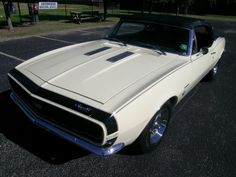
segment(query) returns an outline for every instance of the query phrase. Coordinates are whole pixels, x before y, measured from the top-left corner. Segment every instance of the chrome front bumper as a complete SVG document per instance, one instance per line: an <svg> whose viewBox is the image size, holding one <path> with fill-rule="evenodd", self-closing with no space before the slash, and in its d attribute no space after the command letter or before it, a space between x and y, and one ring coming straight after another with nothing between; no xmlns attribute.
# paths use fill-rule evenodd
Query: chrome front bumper
<svg viewBox="0 0 236 177"><path fill-rule="evenodd" d="M42 118L38 118L40 117L34 113L22 100L22 99L13 92L12 92L10 96L11 98L21 109L28 117L33 123L65 139L89 151L93 153L98 155L105 156L113 154L121 150L124 146L124 144L123 143L112 145L114 146L106 147L106 148L93 145L70 134L58 128L47 122L42 120Z"/></svg>

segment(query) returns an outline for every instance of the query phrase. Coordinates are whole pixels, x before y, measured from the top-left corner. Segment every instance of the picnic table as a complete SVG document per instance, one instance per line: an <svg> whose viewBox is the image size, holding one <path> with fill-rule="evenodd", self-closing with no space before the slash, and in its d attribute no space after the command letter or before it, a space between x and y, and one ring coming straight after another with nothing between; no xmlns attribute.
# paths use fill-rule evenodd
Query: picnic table
<svg viewBox="0 0 236 177"><path fill-rule="evenodd" d="M73 22L81 23L83 21L88 21L92 20L95 21L99 21L99 23L102 19L102 15L98 12L100 11L84 11L82 12L74 11L69 12L71 13L71 17Z"/></svg>

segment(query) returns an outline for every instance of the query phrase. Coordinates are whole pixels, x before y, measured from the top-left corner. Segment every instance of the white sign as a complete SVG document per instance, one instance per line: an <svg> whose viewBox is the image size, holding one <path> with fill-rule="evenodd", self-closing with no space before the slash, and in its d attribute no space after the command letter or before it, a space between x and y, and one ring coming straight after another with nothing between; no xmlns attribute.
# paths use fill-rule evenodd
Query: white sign
<svg viewBox="0 0 236 177"><path fill-rule="evenodd" d="M57 9L58 7L58 3L56 2L39 2L39 9Z"/></svg>

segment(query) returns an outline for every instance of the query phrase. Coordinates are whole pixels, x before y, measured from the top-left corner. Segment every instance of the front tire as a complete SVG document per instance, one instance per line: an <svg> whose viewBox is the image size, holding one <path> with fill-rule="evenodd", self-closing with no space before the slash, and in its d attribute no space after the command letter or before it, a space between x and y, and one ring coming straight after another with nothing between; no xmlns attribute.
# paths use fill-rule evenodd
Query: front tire
<svg viewBox="0 0 236 177"><path fill-rule="evenodd" d="M153 151L159 143L163 136L166 131L171 115L171 108L170 104L165 104L153 117L146 127L145 128L137 140L139 144L141 152L143 153L147 153Z"/></svg>

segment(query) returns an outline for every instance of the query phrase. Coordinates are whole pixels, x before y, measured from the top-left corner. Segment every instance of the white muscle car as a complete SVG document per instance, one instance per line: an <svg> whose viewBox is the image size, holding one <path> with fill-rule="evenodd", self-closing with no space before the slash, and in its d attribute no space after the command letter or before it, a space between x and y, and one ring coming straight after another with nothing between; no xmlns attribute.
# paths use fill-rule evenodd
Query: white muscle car
<svg viewBox="0 0 236 177"><path fill-rule="evenodd" d="M183 17L155 15L137 15L123 17L104 39L82 43L54 50L35 57L19 65L8 74L12 90L11 98L29 118L33 123L58 135L98 155L110 155L117 152L126 146L135 142L142 152L152 151L158 144L166 130L171 114L172 109L201 79L212 80L217 72L218 64L225 47L225 38L214 36L211 25L203 20Z"/></svg>

